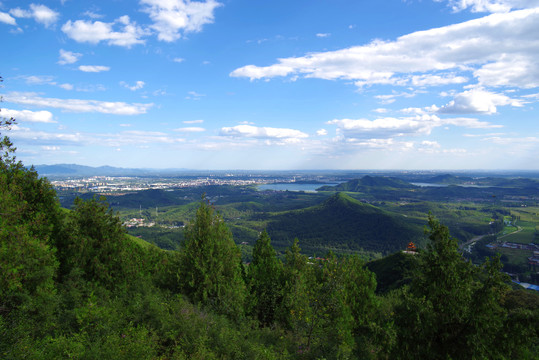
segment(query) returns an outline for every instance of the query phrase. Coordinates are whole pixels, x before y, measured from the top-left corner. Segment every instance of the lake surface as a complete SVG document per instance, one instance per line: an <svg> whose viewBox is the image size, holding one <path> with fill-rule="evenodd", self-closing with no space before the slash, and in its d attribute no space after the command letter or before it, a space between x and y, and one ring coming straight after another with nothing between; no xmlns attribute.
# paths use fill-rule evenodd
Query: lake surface
<svg viewBox="0 0 539 360"><path fill-rule="evenodd" d="M426 183L414 182L410 184L421 187L446 187L449 185L443 184Z"/></svg>
<svg viewBox="0 0 539 360"><path fill-rule="evenodd" d="M304 183L277 183L273 184L266 184L258 185L257 189L260 191L268 190L281 191L299 191L312 192L316 192L316 189L322 186L334 186L339 184L337 183L316 183L312 184Z"/></svg>

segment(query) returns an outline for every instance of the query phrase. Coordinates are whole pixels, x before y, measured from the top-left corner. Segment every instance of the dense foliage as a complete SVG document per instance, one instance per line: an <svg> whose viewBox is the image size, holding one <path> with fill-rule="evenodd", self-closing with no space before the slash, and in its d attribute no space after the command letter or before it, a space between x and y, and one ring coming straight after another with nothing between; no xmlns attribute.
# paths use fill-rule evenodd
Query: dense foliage
<svg viewBox="0 0 539 360"><path fill-rule="evenodd" d="M70 211L62 209L50 184L15 160L9 138L1 142L0 180L0 359L310 359L489 358L510 359L535 357L538 349L539 302L536 294L510 290L499 270L499 259L492 259L479 268L464 260L446 227L430 218L429 246L417 255L416 269L407 275L410 285L397 286L385 285L385 295L376 295L376 277L357 256L338 257L330 252L323 258L309 258L302 254L297 239L286 252L284 262L278 258L265 231L261 233L253 249L252 262L248 265L241 263L240 253L223 218L204 198L186 231L183 249L166 251L128 236L117 216L103 199L76 200ZM11 125L13 120L1 120L3 130Z"/></svg>

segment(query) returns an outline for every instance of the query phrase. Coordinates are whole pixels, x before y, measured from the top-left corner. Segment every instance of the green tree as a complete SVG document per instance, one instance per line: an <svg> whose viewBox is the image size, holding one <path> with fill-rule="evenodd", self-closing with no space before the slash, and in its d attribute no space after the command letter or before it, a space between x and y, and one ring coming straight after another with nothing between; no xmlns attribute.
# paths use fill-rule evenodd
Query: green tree
<svg viewBox="0 0 539 360"><path fill-rule="evenodd" d="M66 276L72 272L82 271L85 281L99 282L103 286L110 289L129 282L134 282L138 277L143 265L143 249L128 238L119 218L109 206L104 197L87 200L76 199L72 210L66 217L63 234L58 241L58 256L61 262L61 275Z"/></svg>
<svg viewBox="0 0 539 360"><path fill-rule="evenodd" d="M186 230L185 235L186 242L181 257L181 263L178 275L182 290L193 302L208 306L219 313L235 318L241 317L243 313L246 290L244 281L241 274L240 262L241 254L234 242L230 231L221 217L208 202L203 199L197 211L194 219Z"/></svg>
<svg viewBox="0 0 539 360"><path fill-rule="evenodd" d="M58 266L52 239L58 230L59 218L59 207L54 191L46 179L40 179L34 169L27 169L19 162L15 160L13 143L5 135L0 142L0 353L0 357L5 358L9 357L12 349L26 346L30 338L38 334L44 334L54 326L53 317L57 297L54 280ZM0 118L0 131L9 130L16 120Z"/></svg>
<svg viewBox="0 0 539 360"><path fill-rule="evenodd" d="M401 358L461 359L490 358L502 358L506 355L496 341L496 337L502 330L507 313L501 308L500 302L507 290L498 257L478 267L465 260L458 251L458 241L450 236L448 228L429 215L429 243L425 252L420 254L420 266L401 305L397 307L398 344L394 356Z"/></svg>
<svg viewBox="0 0 539 360"><path fill-rule="evenodd" d="M275 313L282 300L281 282L282 270L282 262L276 257L276 253L271 244L271 240L265 229L260 235L254 247L252 255L253 259L248 269L248 280L249 294L248 301L249 313L253 315L259 321L262 326L272 326L275 320Z"/></svg>

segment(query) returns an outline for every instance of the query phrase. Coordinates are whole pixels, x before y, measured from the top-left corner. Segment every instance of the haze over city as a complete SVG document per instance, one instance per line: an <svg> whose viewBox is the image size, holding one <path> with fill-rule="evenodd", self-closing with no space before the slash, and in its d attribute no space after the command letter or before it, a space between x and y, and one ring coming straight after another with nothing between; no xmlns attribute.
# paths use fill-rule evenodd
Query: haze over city
<svg viewBox="0 0 539 360"><path fill-rule="evenodd" d="M186 1L182 0L98 1L50 0L46 1L2 0L0 4L0 28L3 54L0 75L4 78L0 116L17 118L17 125L7 134L17 146L17 157L27 165L71 163L84 165L141 168L246 169L506 169L538 170L539 132L537 103L539 99L539 0L390 0L386 1L318 0L279 1L226 0Z"/></svg>

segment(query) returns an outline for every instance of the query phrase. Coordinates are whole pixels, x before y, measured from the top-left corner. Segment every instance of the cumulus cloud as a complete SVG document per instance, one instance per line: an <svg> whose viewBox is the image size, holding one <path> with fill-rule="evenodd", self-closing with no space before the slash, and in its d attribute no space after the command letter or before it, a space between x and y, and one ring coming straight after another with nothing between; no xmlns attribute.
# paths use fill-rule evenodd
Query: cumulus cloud
<svg viewBox="0 0 539 360"><path fill-rule="evenodd" d="M50 123L57 123L53 119L53 115L48 111L37 111L21 110L1 109L0 114L2 117L13 118L18 121L25 122Z"/></svg>
<svg viewBox="0 0 539 360"><path fill-rule="evenodd" d="M146 6L143 11L147 12L154 23L150 27L158 33L158 39L162 41L171 42L176 40L182 37L182 33L197 32L201 31L203 26L213 22L215 9L222 5L214 0L197 1L183 0L141 0L140 3Z"/></svg>
<svg viewBox="0 0 539 360"><path fill-rule="evenodd" d="M497 112L497 106L504 106L509 105L517 107L523 106L523 101L516 99L512 99L505 95L491 92L480 89L472 89L456 95L452 101L438 109L438 113L447 114L476 114L493 114Z"/></svg>
<svg viewBox="0 0 539 360"><path fill-rule="evenodd" d="M24 10L19 8L15 8L10 10L10 14L18 18L33 18L37 22L42 24L47 28L52 25L56 23L59 17L59 13L54 11L46 6L39 4L30 4L29 10Z"/></svg>
<svg viewBox="0 0 539 360"><path fill-rule="evenodd" d="M259 127L248 125L239 125L232 127L223 127L220 131L220 135L225 136L240 138L271 139L303 139L308 137L308 135L298 130L285 128Z"/></svg>
<svg viewBox="0 0 539 360"><path fill-rule="evenodd" d="M6 102L43 107L58 108L66 111L75 112L94 112L119 115L133 115L144 114L154 104L144 104L134 103L130 104L122 102L112 102L92 100L68 99L48 98L44 98L32 93L25 93L13 92L5 95L4 99Z"/></svg>
<svg viewBox="0 0 539 360"><path fill-rule="evenodd" d="M60 53L60 58L58 62L58 64L64 65L67 64L72 64L78 61L82 55L82 54L64 50L60 48L59 55Z"/></svg>
<svg viewBox="0 0 539 360"><path fill-rule="evenodd" d="M83 43L85 42L93 44L97 44L102 41L106 42L110 45L129 47L138 44L143 44L145 41L140 38L148 33L129 19L129 16L125 15L120 17L111 23L107 23L99 21L95 21L77 20L73 22L70 20L63 25L62 30L67 36L76 41ZM121 27L120 31L113 31L116 27Z"/></svg>
<svg viewBox="0 0 539 360"><path fill-rule="evenodd" d="M143 81L135 81L137 82L133 85L130 85L125 82L121 81L123 82L120 82L120 85L132 91L135 91L141 89L145 86L145 82Z"/></svg>
<svg viewBox="0 0 539 360"><path fill-rule="evenodd" d="M79 70L85 72L95 72L93 73L100 72L109 71L110 69L111 68L107 66L91 65L82 65L78 67Z"/></svg>
<svg viewBox="0 0 539 360"><path fill-rule="evenodd" d="M17 25L16 22L15 18L14 18L7 13L1 12L0 13L0 22L10 25L16 26Z"/></svg>
<svg viewBox="0 0 539 360"><path fill-rule="evenodd" d="M529 73L539 54L539 40L535 34L539 33L539 7L503 13L498 13L460 23L404 35L393 41L376 40L368 44L334 51L312 53L299 57L279 58L275 64L268 66L247 65L230 72L231 77L247 77L252 80L273 78L279 76L300 76L332 80L337 79L352 80L359 86L378 84L386 84L404 86L428 86L464 83L468 79L460 71L471 71L482 86L508 86L529 87L539 83L539 75L536 71ZM515 68L508 72L506 66L510 61Z"/></svg>

